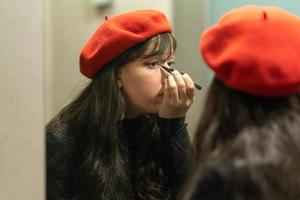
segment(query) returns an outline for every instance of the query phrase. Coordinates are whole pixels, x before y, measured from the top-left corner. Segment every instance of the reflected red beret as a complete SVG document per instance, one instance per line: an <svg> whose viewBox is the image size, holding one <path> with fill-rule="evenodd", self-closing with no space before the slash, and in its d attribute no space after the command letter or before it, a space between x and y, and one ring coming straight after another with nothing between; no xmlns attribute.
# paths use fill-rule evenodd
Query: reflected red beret
<svg viewBox="0 0 300 200"><path fill-rule="evenodd" d="M167 32L172 32L172 28L166 17L162 12L154 10L140 10L119 15L106 20L96 31L89 40L82 50L80 57L80 70L82 74L89 78L91 78L105 65L131 47L160 33Z"/></svg>
<svg viewBox="0 0 300 200"><path fill-rule="evenodd" d="M284 96L300 92L300 19L296 16L276 7L266 7L253 5L250 5L239 8L233 9L220 18L219 22L206 30L203 34L200 40L200 50L204 59L210 68L214 71L217 78L229 87L249 94L260 96Z"/></svg>

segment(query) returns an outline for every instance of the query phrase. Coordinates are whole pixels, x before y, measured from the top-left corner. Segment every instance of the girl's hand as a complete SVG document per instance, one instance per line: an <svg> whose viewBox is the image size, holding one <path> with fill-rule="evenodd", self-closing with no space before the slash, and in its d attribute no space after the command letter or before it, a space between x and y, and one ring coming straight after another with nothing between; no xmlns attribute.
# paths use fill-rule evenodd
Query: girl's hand
<svg viewBox="0 0 300 200"><path fill-rule="evenodd" d="M159 117L164 118L176 118L185 116L187 111L194 101L195 87L193 82L189 75L185 74L181 75L177 70L174 70L171 75L170 73L165 81L165 84L163 101L159 110Z"/></svg>

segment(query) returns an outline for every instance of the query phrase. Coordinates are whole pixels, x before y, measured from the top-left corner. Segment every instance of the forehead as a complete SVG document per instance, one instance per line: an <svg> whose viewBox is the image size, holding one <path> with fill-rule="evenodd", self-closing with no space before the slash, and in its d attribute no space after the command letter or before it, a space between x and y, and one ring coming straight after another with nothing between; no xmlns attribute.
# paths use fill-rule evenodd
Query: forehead
<svg viewBox="0 0 300 200"><path fill-rule="evenodd" d="M176 42L175 42L173 37L169 34L160 34L150 39L147 43L147 47L144 52L142 57L146 58L148 57L152 57L156 56L161 57L165 57L165 59L167 59L172 55L174 54L176 46Z"/></svg>
<svg viewBox="0 0 300 200"><path fill-rule="evenodd" d="M150 60L148 59L152 60L153 59L161 61L165 61L175 59L175 53L170 54L169 52L165 52L162 54L156 55L144 57L142 57L136 60L142 60L140 61L146 60Z"/></svg>

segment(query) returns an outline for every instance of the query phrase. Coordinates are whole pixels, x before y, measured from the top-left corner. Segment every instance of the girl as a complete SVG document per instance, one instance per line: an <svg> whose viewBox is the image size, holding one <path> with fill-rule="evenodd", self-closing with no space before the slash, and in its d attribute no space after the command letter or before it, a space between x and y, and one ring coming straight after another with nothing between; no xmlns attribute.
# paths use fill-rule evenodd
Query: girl
<svg viewBox="0 0 300 200"><path fill-rule="evenodd" d="M142 10L123 14L106 20L97 30L82 50L80 57L80 72L92 80L89 84L76 99L67 106L47 124L47 199L107 200L120 199L124 200L141 199L153 200L160 199L175 199L177 192L187 176L189 167L190 141L186 129L185 116L194 99L194 85L190 77L186 74L181 75L177 70L168 75L159 65L170 68L174 65L176 42L171 33L173 29L162 12L152 10Z"/></svg>
<svg viewBox="0 0 300 200"><path fill-rule="evenodd" d="M197 160L199 167L185 196L184 200L201 199L213 200L224 199L258 199L262 200L269 199L299 199L300 195L299 167L300 139L300 64L299 60L300 50L300 22L299 18L279 8L258 6L253 5L239 8L230 11L223 16L216 25L212 26L203 33L200 44L201 52L207 64L214 71L215 76L209 90L205 108L194 139Z"/></svg>
<svg viewBox="0 0 300 200"><path fill-rule="evenodd" d="M215 71L215 77L209 90L205 108L195 136L195 147L198 160L204 160L212 155L220 155L232 144L233 140L239 137L248 137L249 142L258 140L278 134L300 134L300 63L298 57L300 53L300 31L299 27L300 21L298 17L276 7L265 7L252 5L235 9L227 13L220 19L219 23L205 31L202 36L200 45L202 54L209 67Z"/></svg>

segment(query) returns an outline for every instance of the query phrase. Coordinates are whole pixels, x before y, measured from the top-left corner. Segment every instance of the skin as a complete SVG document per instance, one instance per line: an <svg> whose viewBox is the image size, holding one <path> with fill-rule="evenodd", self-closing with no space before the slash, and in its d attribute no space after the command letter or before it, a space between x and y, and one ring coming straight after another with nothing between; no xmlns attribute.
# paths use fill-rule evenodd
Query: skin
<svg viewBox="0 0 300 200"><path fill-rule="evenodd" d="M181 75L178 71L174 71L170 74L164 71L158 64L161 64L167 67L173 67L175 57L174 55L170 56L166 61L162 62L166 57L165 55L158 56L147 58L140 58L130 63L121 69L118 82L119 86L121 87L126 98L127 103L125 115L126 118L135 118L144 113L157 113L162 118L176 118L185 116L194 99L195 88L192 80L189 75L185 74Z"/></svg>

